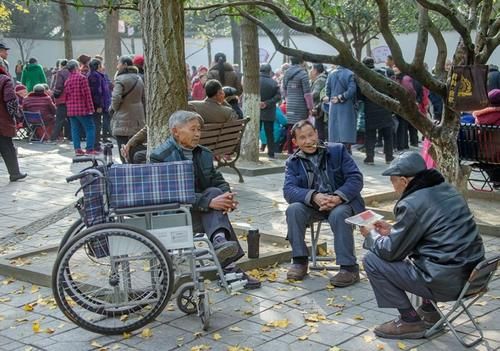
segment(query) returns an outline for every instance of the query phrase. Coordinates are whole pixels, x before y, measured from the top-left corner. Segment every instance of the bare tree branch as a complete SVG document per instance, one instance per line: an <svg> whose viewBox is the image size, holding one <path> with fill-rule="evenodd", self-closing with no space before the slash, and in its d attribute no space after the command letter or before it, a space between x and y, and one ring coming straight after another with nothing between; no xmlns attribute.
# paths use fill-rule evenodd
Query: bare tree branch
<svg viewBox="0 0 500 351"><path fill-rule="evenodd" d="M309 13L311 17L311 20L312 26L316 26L316 19L314 11L311 6L308 0L302 0L304 6Z"/></svg>
<svg viewBox="0 0 500 351"><path fill-rule="evenodd" d="M90 8L98 10L129 10L138 11L139 9L137 4L134 5L136 6L126 5L105 5L107 4L99 5L93 5L76 2L69 2L61 0L48 0L48 1L59 4L64 3L65 3L69 6L72 6L78 8Z"/></svg>
<svg viewBox="0 0 500 351"><path fill-rule="evenodd" d="M276 49L286 55L291 56L295 56L301 58L306 61L318 63L324 63L339 64L339 55L334 56L330 55L314 54L301 50L297 49L293 49L288 47L283 46L279 40L269 27L266 26L263 22L247 12L238 7L236 8L239 13L239 15L244 17L251 21L257 25L266 33Z"/></svg>
<svg viewBox="0 0 500 351"><path fill-rule="evenodd" d="M401 48L389 26L389 12L386 0L375 0L379 8L379 21L380 30L386 42L390 49L394 59L398 67L401 71L406 73L417 79L423 85L443 96L446 94L446 85L442 82L432 77L432 75L427 71L413 65L408 64L404 59Z"/></svg>
<svg viewBox="0 0 500 351"><path fill-rule="evenodd" d="M412 64L416 69L423 69L423 65L427 47L428 41L428 32L429 18L428 11L426 8L417 5L419 10L418 21L418 32L415 49L415 55Z"/></svg>
<svg viewBox="0 0 500 351"><path fill-rule="evenodd" d="M439 13L447 19L453 27L460 35L468 52L472 53L474 49L474 46L468 29L466 24L459 17L458 12L455 7L451 2L447 1L447 7L443 5L439 4L426 0L416 0L420 5L428 9Z"/></svg>
<svg viewBox="0 0 500 351"><path fill-rule="evenodd" d="M444 77L445 71L445 67L447 55L447 45L445 40L441 32L429 17L429 23L428 30L432 37L436 45L438 50L438 54L436 60L435 68L436 76L440 79L444 81L446 77Z"/></svg>

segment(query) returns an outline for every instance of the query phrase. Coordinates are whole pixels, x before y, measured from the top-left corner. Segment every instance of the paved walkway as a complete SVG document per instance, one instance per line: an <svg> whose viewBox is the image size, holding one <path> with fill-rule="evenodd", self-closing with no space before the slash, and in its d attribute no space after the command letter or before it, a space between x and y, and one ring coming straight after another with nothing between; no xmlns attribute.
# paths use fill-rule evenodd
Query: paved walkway
<svg viewBox="0 0 500 351"><path fill-rule="evenodd" d="M355 286L343 289L331 289L327 286L329 273L318 272L299 283L290 283L285 280L286 264L257 273L265 280L262 288L229 297L213 285L210 291L213 311L210 333L201 332L201 325L196 316L185 316L172 304L149 327L153 336L143 338L140 331L129 338L101 336L78 328L64 317L52 303L50 290L0 276L0 350L143 350L169 349L192 350L295 350L307 348L314 350L462 350L461 346L449 332L432 339L391 341L375 338L372 327L395 317L394 310L378 310L369 283L365 277ZM82 166L71 165L72 148L66 144L56 146L20 143L19 148L21 168L30 174L25 182L9 183L4 165L0 163L0 255L24 251L59 242L61 236L76 217L70 206L74 200L75 184L66 184L64 178ZM238 184L235 175L224 175L237 193L241 204L239 210L232 214L233 222L257 227L263 232L285 237L284 211L286 206L281 193L283 174L245 178L245 184ZM473 350L494 350L500 348L500 280L497 275L491 285L492 290L473 307L472 311L485 331L485 341ZM365 176L364 195L391 190L387 180L379 175L385 165L381 156L376 157L377 166L365 167L362 163L363 155L355 151L354 156ZM491 253L500 251L500 238L484 237L487 251ZM356 233L356 250L359 258L363 255L360 235ZM39 321L42 332L34 333L32 327L33 321ZM23 305L38 302L30 312L24 310ZM324 237L330 235L325 228ZM471 330L464 326L463 332Z"/></svg>

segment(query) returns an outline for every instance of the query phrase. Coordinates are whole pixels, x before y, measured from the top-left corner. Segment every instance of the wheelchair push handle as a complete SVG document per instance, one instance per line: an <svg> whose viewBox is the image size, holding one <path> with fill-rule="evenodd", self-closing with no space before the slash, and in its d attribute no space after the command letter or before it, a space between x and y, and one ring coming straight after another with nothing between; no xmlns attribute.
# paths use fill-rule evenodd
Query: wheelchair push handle
<svg viewBox="0 0 500 351"><path fill-rule="evenodd" d="M66 178L66 182L69 183L84 177L88 174L85 173L80 173L67 177Z"/></svg>

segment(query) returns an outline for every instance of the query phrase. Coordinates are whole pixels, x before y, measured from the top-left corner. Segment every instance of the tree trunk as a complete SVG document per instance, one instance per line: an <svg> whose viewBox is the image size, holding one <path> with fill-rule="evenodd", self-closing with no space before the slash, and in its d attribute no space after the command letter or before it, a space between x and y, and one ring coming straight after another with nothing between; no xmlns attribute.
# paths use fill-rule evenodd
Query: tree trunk
<svg viewBox="0 0 500 351"><path fill-rule="evenodd" d="M59 3L59 7L61 12L64 43L65 51L65 59L71 59L74 57L73 53L72 40L72 36L70 28L70 18L68 6L65 0L63 0Z"/></svg>
<svg viewBox="0 0 500 351"><path fill-rule="evenodd" d="M283 24L283 45L286 47L290 47L290 29L287 25ZM287 55L283 55L283 63L285 63L289 62L289 59Z"/></svg>
<svg viewBox="0 0 500 351"><path fill-rule="evenodd" d="M206 38L207 55L208 59L208 67L212 66L211 65L212 59L212 53L211 40L210 38Z"/></svg>
<svg viewBox="0 0 500 351"><path fill-rule="evenodd" d="M436 163L438 168L448 182L452 184L465 195L467 188L467 181L470 171L470 167L460 165L457 155L458 155L458 150L457 139L460 126L458 123L457 124L444 121L436 134L431 136L432 145L431 148L430 153ZM459 118L459 114L449 109L445 109L443 119L449 121L455 118Z"/></svg>
<svg viewBox="0 0 500 351"><path fill-rule="evenodd" d="M371 40L367 42L366 47L366 56L372 57L372 51L371 44Z"/></svg>
<svg viewBox="0 0 500 351"><path fill-rule="evenodd" d="M231 28L231 34L233 46L233 64L237 64L241 69L241 29L239 25L233 17L230 18Z"/></svg>
<svg viewBox="0 0 500 351"><path fill-rule="evenodd" d="M363 45L361 41L354 41L352 46L353 46L356 59L359 61L361 61L362 57L362 53Z"/></svg>
<svg viewBox="0 0 500 351"><path fill-rule="evenodd" d="M18 45L20 50L21 60L23 64L24 65L27 61L27 59L24 52L23 42L21 41L24 39L19 38L15 38L15 40Z"/></svg>
<svg viewBox="0 0 500 351"><path fill-rule="evenodd" d="M246 19L242 19L242 59L244 76L243 87L244 96L243 101L243 110L245 115L251 118L247 126L242 141L242 160L257 162L259 158L259 147L260 111L259 54L258 34L257 27L253 22Z"/></svg>
<svg viewBox="0 0 500 351"><path fill-rule="evenodd" d="M144 47L146 92L146 111L148 131L148 153L160 144L164 142L169 134L168 125L168 119L173 112L187 108L187 80L185 68L184 33L184 0L141 0L139 5L142 21L142 32Z"/></svg>
<svg viewBox="0 0 500 351"><path fill-rule="evenodd" d="M105 58L106 70L108 74L112 80L115 75L116 71L117 57L121 57L121 42L120 35L118 31L119 10L113 10L110 12L108 12L106 21L105 44Z"/></svg>

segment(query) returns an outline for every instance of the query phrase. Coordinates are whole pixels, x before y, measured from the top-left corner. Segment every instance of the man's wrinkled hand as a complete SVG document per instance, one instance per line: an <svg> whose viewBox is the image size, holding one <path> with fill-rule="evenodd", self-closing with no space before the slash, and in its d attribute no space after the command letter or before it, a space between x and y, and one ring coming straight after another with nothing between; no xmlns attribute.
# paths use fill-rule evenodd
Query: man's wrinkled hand
<svg viewBox="0 0 500 351"><path fill-rule="evenodd" d="M373 226L378 233L383 236L387 236L390 234L392 227L389 223L388 223L384 221L380 220L376 222L375 222Z"/></svg>
<svg viewBox="0 0 500 351"><path fill-rule="evenodd" d="M129 154L131 147L131 146L127 144L123 144L121 149L120 152L122 156L130 162L131 160L129 158Z"/></svg>
<svg viewBox="0 0 500 351"><path fill-rule="evenodd" d="M235 197L236 193L232 193L228 192L220 195L212 199L209 204L209 208L221 211L225 214L232 211L237 208L238 204L238 203L235 199Z"/></svg>

